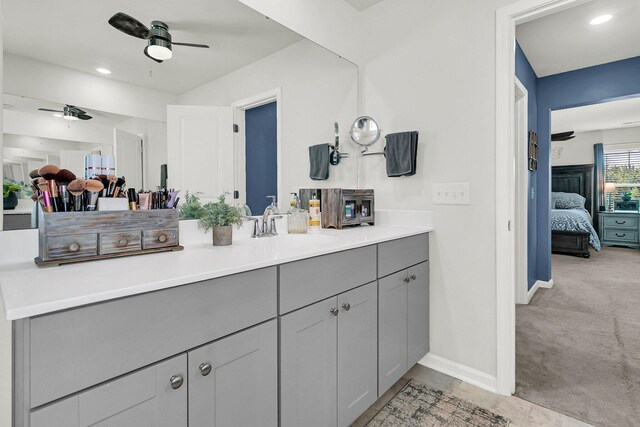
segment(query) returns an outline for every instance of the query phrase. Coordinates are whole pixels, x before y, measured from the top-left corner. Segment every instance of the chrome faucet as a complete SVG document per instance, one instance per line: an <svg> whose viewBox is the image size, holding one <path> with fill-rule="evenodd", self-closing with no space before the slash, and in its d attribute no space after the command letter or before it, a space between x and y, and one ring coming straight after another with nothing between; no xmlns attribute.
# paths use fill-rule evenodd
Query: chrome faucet
<svg viewBox="0 0 640 427"><path fill-rule="evenodd" d="M279 213L276 202L277 199L275 195L266 197L272 199L271 204L266 207L261 218L257 216L248 217L248 219L254 221L252 233L251 238L277 236L278 234L276 227L276 219L282 218L282 215ZM259 222L262 218L262 224L259 228Z"/></svg>

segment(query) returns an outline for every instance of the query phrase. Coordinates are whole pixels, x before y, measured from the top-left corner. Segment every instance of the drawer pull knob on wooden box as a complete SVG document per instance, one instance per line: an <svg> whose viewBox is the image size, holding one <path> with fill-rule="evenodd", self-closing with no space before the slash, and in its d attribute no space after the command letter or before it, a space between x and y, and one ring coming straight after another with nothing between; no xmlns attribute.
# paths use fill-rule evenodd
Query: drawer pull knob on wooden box
<svg viewBox="0 0 640 427"><path fill-rule="evenodd" d="M62 212L53 213L39 212L39 256L34 259L37 265L46 266L127 256L170 251L178 251L184 248L179 245L179 226L178 211L174 209L158 209L154 210L106 211Z"/></svg>

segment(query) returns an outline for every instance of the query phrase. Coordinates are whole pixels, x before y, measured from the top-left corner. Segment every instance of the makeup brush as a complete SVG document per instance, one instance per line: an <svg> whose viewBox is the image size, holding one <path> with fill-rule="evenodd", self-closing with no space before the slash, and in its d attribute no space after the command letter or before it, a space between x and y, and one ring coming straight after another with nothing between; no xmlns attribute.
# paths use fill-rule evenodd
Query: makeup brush
<svg viewBox="0 0 640 427"><path fill-rule="evenodd" d="M67 188L70 193L74 196L73 203L75 211L79 211L84 210L83 195L86 189L86 180L79 178L81 179L76 179L70 182Z"/></svg>
<svg viewBox="0 0 640 427"><path fill-rule="evenodd" d="M125 184L125 182L124 178L117 178L114 189L112 197L118 197L119 194L121 189Z"/></svg>
<svg viewBox="0 0 640 427"><path fill-rule="evenodd" d="M44 192L43 190L44 210L45 212L49 213L53 212L53 207L51 202L51 198L49 192L45 190Z"/></svg>
<svg viewBox="0 0 640 427"><path fill-rule="evenodd" d="M99 180L92 179L87 181L86 182L86 190L89 194L88 195L87 210L92 211L96 209L97 200L100 192L104 189L103 183Z"/></svg>
<svg viewBox="0 0 640 427"><path fill-rule="evenodd" d="M51 165L45 165L38 170L39 175L47 181L49 188L49 193L54 211L59 212L57 201L58 197L58 190L55 179L56 175L60 170L59 166Z"/></svg>
<svg viewBox="0 0 640 427"><path fill-rule="evenodd" d="M29 177L32 179L33 179L37 178L41 176L38 171L38 169L34 169L29 173Z"/></svg>
<svg viewBox="0 0 640 427"><path fill-rule="evenodd" d="M115 176L109 176L106 178L107 182L107 189L105 197L113 197L113 195L118 178Z"/></svg>
<svg viewBox="0 0 640 427"><path fill-rule="evenodd" d="M60 199L62 211L67 212L71 210L71 206L70 195L68 191L68 184L72 181L76 179L76 175L72 172L66 169L61 169L56 175L55 179L58 184L59 194L60 192Z"/></svg>

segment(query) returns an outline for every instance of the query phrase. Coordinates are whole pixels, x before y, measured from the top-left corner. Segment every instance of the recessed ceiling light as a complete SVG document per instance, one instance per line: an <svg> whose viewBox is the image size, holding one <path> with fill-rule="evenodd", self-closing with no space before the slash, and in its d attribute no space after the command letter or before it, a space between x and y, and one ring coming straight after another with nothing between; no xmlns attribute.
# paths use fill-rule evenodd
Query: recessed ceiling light
<svg viewBox="0 0 640 427"><path fill-rule="evenodd" d="M609 14L605 14L594 18L589 22L591 26L599 25L605 23L609 21L613 18L613 16Z"/></svg>
<svg viewBox="0 0 640 427"><path fill-rule="evenodd" d="M63 116L63 114L59 113L54 113L53 116L58 118L62 118Z"/></svg>
<svg viewBox="0 0 640 427"><path fill-rule="evenodd" d="M111 74L111 71L105 68L96 68L96 71L102 74L109 75L107 74Z"/></svg>

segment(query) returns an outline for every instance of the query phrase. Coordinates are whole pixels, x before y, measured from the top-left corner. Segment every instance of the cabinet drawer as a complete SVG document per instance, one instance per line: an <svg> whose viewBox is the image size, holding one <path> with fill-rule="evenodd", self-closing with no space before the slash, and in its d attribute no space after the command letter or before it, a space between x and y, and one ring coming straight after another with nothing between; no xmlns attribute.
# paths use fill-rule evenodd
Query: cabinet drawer
<svg viewBox="0 0 640 427"><path fill-rule="evenodd" d="M141 239L141 232L110 233L102 233L99 237L99 252L101 255L141 250L142 246Z"/></svg>
<svg viewBox="0 0 640 427"><path fill-rule="evenodd" d="M638 217L629 215L622 215L614 216L608 215L604 217L604 225L606 228L627 229L638 229Z"/></svg>
<svg viewBox="0 0 640 427"><path fill-rule="evenodd" d="M151 425L162 427L178 427L187 425L187 355L183 354L173 358L122 377L53 404L33 411L31 415L31 427L59 427L107 425L116 425L121 427ZM183 384L175 388L171 386L171 377L182 378Z"/></svg>
<svg viewBox="0 0 640 427"><path fill-rule="evenodd" d="M603 240L608 241L615 242L634 243L638 243L638 232L635 230L632 231L627 229L612 229L606 228L604 231L604 236Z"/></svg>
<svg viewBox="0 0 640 427"><path fill-rule="evenodd" d="M284 314L299 308L376 280L376 246L371 246L365 247L294 262L280 266L280 314Z"/></svg>
<svg viewBox="0 0 640 427"><path fill-rule="evenodd" d="M71 235L51 236L47 237L46 241L47 255L48 259L67 258L72 258L89 256L93 256L97 255L97 242L98 238L97 234L80 234L78 235Z"/></svg>
<svg viewBox="0 0 640 427"><path fill-rule="evenodd" d="M429 250L429 242L428 234L422 234L416 236L385 242L378 245L378 277L383 277L409 267L428 260Z"/></svg>
<svg viewBox="0 0 640 427"><path fill-rule="evenodd" d="M151 249L155 248L176 246L178 243L178 230L172 228L170 229L161 229L143 230L143 236L142 249Z"/></svg>
<svg viewBox="0 0 640 427"><path fill-rule="evenodd" d="M35 407L129 372L184 351L204 344L275 317L277 308L277 271L275 266L244 273L87 306L36 317L29 320L30 345L30 408Z"/></svg>

